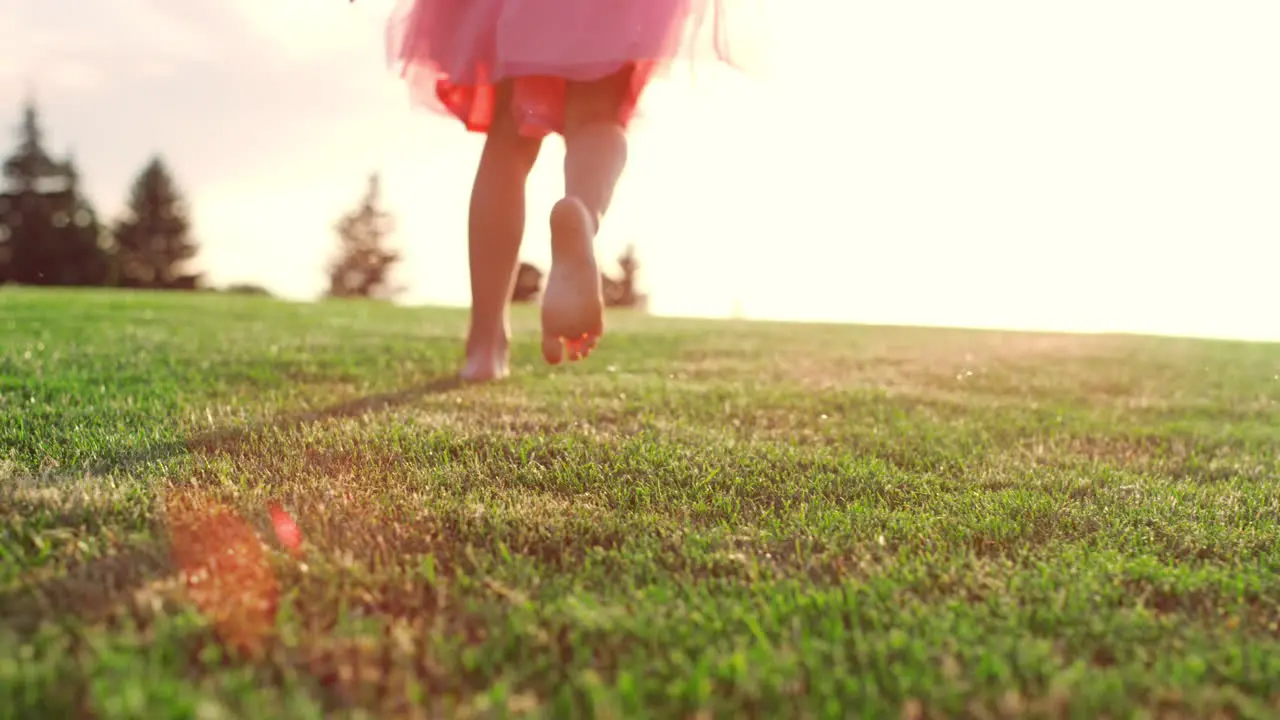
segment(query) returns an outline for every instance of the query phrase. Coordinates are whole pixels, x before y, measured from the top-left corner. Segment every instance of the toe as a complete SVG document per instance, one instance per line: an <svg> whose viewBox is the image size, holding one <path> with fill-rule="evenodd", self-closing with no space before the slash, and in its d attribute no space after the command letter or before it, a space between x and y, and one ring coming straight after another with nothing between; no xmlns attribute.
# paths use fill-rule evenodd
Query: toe
<svg viewBox="0 0 1280 720"><path fill-rule="evenodd" d="M590 355L596 344L596 338L589 335L585 335L580 338L566 341L567 346L570 354L570 358L574 360L584 359Z"/></svg>
<svg viewBox="0 0 1280 720"><path fill-rule="evenodd" d="M579 360L583 357L581 344L575 340L569 340L565 342L568 358L571 362Z"/></svg>

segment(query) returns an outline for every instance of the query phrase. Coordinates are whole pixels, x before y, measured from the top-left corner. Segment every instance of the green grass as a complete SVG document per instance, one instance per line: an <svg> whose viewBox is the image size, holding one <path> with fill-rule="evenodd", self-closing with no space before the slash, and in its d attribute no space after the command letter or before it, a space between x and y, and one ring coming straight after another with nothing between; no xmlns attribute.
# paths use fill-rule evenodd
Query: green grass
<svg viewBox="0 0 1280 720"><path fill-rule="evenodd" d="M734 717L1275 716L1280 703L1280 346L1171 339L655 320L615 313L605 343L585 365L549 370L537 357L535 313L519 311L513 380L484 388L452 385L464 313L341 303L296 305L255 298L2 290L0 303L0 717L180 717L471 716ZM288 510L304 536L300 554L289 554L270 528L273 502Z"/></svg>

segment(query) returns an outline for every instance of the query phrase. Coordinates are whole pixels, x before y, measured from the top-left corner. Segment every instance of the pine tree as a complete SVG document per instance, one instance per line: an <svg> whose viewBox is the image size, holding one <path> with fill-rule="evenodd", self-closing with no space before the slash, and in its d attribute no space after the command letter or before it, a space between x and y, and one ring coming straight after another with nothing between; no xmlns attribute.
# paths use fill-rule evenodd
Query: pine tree
<svg viewBox="0 0 1280 720"><path fill-rule="evenodd" d="M73 159L69 157L64 164L68 183L70 208L53 213L54 244L59 250L59 260L53 265L60 270L61 280L58 284L103 286L114 285L116 281L114 258L110 250L110 237L100 221L95 210L79 190L79 173Z"/></svg>
<svg viewBox="0 0 1280 720"><path fill-rule="evenodd" d="M336 298L382 298L394 295L396 291L390 287L390 270L400 259L399 252L387 248L387 240L395 229L394 217L380 207L380 179L376 173L369 177L366 193L359 206L341 217L335 227L339 242L338 251L329 268L330 287L327 295Z"/></svg>
<svg viewBox="0 0 1280 720"><path fill-rule="evenodd" d="M2 173L11 192L32 192L42 189L43 181L60 179L63 171L62 165L52 158L43 147L43 135L34 103L28 102L23 111L23 120L19 130L19 143L13 154L5 160Z"/></svg>
<svg viewBox="0 0 1280 720"><path fill-rule="evenodd" d="M77 172L73 161L57 161L46 151L35 105L28 103L24 110L17 149L3 162L4 192L0 194L0 280L35 285L100 285L110 282L110 259L103 245L101 229L92 206L80 191Z"/></svg>
<svg viewBox="0 0 1280 720"><path fill-rule="evenodd" d="M197 276L183 274L184 265L198 253L198 245L191 236L191 225L187 203L162 159L158 156L151 159L138 176L131 189L125 215L116 223L113 234L122 284L128 287L155 289L170 289L194 287Z"/></svg>

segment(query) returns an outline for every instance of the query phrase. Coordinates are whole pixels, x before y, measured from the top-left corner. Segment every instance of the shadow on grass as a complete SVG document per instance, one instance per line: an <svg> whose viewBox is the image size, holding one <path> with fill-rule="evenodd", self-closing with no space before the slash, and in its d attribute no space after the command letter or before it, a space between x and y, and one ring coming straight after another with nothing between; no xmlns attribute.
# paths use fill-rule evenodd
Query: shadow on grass
<svg viewBox="0 0 1280 720"><path fill-rule="evenodd" d="M150 543L111 556L73 564L64 577L29 585L21 582L15 587L0 593L0 613L11 630L32 633L51 611L70 610L80 616L93 617L90 607L105 608L146 585L148 578L165 574L170 564L168 543ZM121 453L83 469L96 474L126 472L147 464L185 455L204 456L236 451L245 440L267 430L296 428L304 425L337 419L354 418L408 405L423 398L461 388L464 384L455 376L442 376L419 385L397 391L365 396L316 410L289 414L243 427L216 430L196 435L183 442L171 442L130 453ZM104 592L103 587L110 587L113 592Z"/></svg>
<svg viewBox="0 0 1280 720"><path fill-rule="evenodd" d="M288 414L266 421L241 427L220 429L198 434L186 440L164 443L137 451L116 453L84 469L98 475L130 471L141 466L191 453L202 454L234 448L246 439L267 430L287 430L310 424L331 420L354 418L405 406L423 398L465 387L456 375L439 376L423 384L396 391L365 396L317 410Z"/></svg>

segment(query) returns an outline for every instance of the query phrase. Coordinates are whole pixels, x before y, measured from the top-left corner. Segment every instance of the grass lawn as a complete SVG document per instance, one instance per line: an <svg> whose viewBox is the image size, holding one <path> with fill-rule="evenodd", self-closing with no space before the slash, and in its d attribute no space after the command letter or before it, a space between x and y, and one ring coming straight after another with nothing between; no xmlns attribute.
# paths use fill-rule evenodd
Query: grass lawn
<svg viewBox="0 0 1280 720"><path fill-rule="evenodd" d="M736 717L1273 716L1280 711L1280 345L1145 338L661 320L614 314L602 348L583 365L551 370L538 358L535 311L519 311L513 379L490 387L452 385L465 313L349 303L298 305L253 298L1 289L0 294L0 717L318 717L326 714L419 717Z"/></svg>

